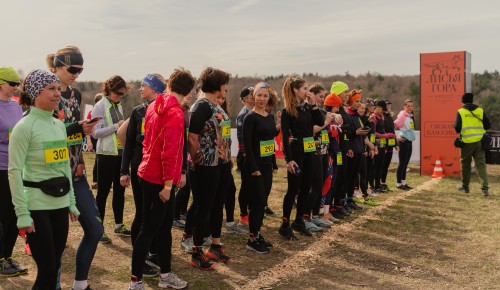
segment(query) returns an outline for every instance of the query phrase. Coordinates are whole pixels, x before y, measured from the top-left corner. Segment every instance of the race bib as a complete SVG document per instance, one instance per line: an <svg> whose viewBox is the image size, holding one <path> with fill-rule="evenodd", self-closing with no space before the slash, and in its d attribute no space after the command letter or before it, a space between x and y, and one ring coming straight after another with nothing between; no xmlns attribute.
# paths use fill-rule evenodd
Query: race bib
<svg viewBox="0 0 500 290"><path fill-rule="evenodd" d="M412 119L410 122L410 129L414 129L415 127L414 122Z"/></svg>
<svg viewBox="0 0 500 290"><path fill-rule="evenodd" d="M51 141L43 142L43 147L45 158L45 167L55 167L64 165L68 164L68 150L67 143L64 139L59 141Z"/></svg>
<svg viewBox="0 0 500 290"><path fill-rule="evenodd" d="M13 128L8 128L8 140L10 140L11 136L11 135Z"/></svg>
<svg viewBox="0 0 500 290"><path fill-rule="evenodd" d="M275 151L275 144L274 140L269 140L267 141L260 141L260 155L261 157L265 157L273 155Z"/></svg>
<svg viewBox="0 0 500 290"><path fill-rule="evenodd" d="M388 146L395 146L396 144L396 140L394 138L390 138L389 140L388 138Z"/></svg>
<svg viewBox="0 0 500 290"><path fill-rule="evenodd" d="M222 138L224 138L229 139L231 136L231 124L229 120L227 121L225 121L221 122L222 132Z"/></svg>
<svg viewBox="0 0 500 290"><path fill-rule="evenodd" d="M145 118L142 118L141 129L141 136L144 136L145 128Z"/></svg>
<svg viewBox="0 0 500 290"><path fill-rule="evenodd" d="M376 139L376 135L374 134L370 134L370 141L373 145L375 143Z"/></svg>
<svg viewBox="0 0 500 290"><path fill-rule="evenodd" d="M326 130L322 130L321 133L321 140L323 144L329 144L330 142L328 134L328 131Z"/></svg>
<svg viewBox="0 0 500 290"><path fill-rule="evenodd" d="M344 134L344 141L349 141L348 137L347 139L347 134Z"/></svg>
<svg viewBox="0 0 500 290"><path fill-rule="evenodd" d="M315 142L313 137L309 137L307 138L303 138L304 153L305 152L314 152L316 151L316 147Z"/></svg>
<svg viewBox="0 0 500 290"><path fill-rule="evenodd" d="M342 154L342 152L337 152L337 156L336 157L337 165L343 165Z"/></svg>
<svg viewBox="0 0 500 290"><path fill-rule="evenodd" d="M83 140L82 133L80 132L67 136L67 137L66 141L68 146L83 144Z"/></svg>
<svg viewBox="0 0 500 290"><path fill-rule="evenodd" d="M386 145L387 143L387 142L386 138L381 138L380 141L380 145Z"/></svg>

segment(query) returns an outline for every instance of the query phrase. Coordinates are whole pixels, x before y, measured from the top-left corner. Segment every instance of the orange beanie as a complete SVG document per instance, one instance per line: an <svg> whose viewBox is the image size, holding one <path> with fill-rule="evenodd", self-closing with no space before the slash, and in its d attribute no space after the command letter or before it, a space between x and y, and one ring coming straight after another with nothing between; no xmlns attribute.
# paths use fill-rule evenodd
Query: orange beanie
<svg viewBox="0 0 500 290"><path fill-rule="evenodd" d="M333 93L330 93L325 99L324 104L325 106L334 107L341 107L342 105L342 101L340 97Z"/></svg>

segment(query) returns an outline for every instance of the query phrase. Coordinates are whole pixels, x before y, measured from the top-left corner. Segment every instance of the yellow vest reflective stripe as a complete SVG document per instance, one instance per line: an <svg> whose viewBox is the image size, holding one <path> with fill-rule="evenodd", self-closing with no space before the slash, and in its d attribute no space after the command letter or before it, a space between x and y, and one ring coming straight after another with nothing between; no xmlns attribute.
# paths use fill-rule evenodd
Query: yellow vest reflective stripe
<svg viewBox="0 0 500 290"><path fill-rule="evenodd" d="M458 111L461 117L462 123L461 136L462 134L462 141L465 143L472 143L480 141L486 132L484 129L482 121L483 117L483 109L479 108L479 107L472 111L474 115L468 110L463 108L459 109ZM478 118L474 117L475 114ZM481 120L477 119L480 118Z"/></svg>

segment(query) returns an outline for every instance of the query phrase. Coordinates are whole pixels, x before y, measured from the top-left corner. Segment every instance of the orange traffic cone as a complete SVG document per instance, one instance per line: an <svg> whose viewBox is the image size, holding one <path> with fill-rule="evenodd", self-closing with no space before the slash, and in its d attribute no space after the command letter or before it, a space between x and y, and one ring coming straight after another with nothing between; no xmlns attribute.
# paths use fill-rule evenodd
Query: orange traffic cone
<svg viewBox="0 0 500 290"><path fill-rule="evenodd" d="M435 163L434 171L432 177L433 178L440 178L444 177L443 169L441 163L439 155L438 157L437 155L437 159Z"/></svg>

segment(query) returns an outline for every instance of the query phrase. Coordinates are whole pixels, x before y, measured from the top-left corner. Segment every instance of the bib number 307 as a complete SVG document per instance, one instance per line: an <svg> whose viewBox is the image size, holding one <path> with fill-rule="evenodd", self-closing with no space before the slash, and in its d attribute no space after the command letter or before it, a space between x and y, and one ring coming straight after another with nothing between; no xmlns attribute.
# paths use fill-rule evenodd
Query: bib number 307
<svg viewBox="0 0 500 290"><path fill-rule="evenodd" d="M45 158L45 167L51 167L61 166L67 164L68 164L68 149L66 140L62 140L58 141L48 141L43 143L43 147Z"/></svg>

